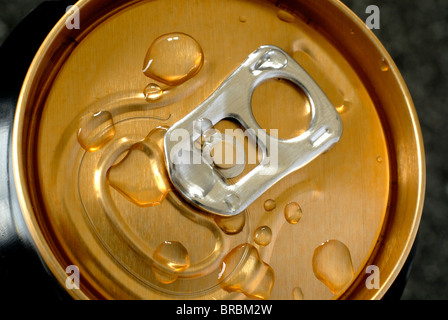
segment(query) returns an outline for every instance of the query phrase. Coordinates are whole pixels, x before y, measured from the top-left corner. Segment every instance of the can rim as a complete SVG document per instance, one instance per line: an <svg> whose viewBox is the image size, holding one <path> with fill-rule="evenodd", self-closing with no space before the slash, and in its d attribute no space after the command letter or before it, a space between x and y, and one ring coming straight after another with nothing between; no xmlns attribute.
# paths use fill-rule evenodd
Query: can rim
<svg viewBox="0 0 448 320"><path fill-rule="evenodd" d="M35 80L39 66L44 62L44 58L47 54L52 43L65 27L65 22L70 13L65 13L47 36L35 56L28 70L19 95L14 121L12 137L12 154L14 179L18 198L25 222L38 253L44 262L59 282L63 283L68 276L60 265L50 246L46 241L33 210L33 205L29 196L29 192L26 188L26 169L22 161L24 152L22 148L23 136L23 126L26 108L31 90L32 85ZM328 2L354 23L357 30L361 32L361 36L367 39L371 46L384 56L406 102L407 112L409 113L418 153L416 156L418 161L418 181L416 205L412 225L412 231L408 236L405 247L401 252L400 257L385 281L383 286L372 295L372 299L381 299L390 287L402 268L411 250L416 237L422 214L425 194L426 178L426 167L423 138L416 110L410 93L398 68L385 48L373 32L365 25L363 21L344 4L337 0L328 0ZM68 290L72 297L78 299L89 299L88 294L81 290ZM90 0L79 0L75 5L82 9ZM352 294L348 293L348 298Z"/></svg>
<svg viewBox="0 0 448 320"><path fill-rule="evenodd" d="M417 145L418 172L419 176L418 181L419 182L416 201L417 205L415 209L411 232L408 236L405 248L401 252L400 258L389 275L386 280L381 282L385 284L373 295L373 299L382 299L393 283L398 276L406 261L411 251L417 236L419 226L423 210L425 196L426 180L426 162L423 138L420 124L413 100L410 92L405 82L403 77L394 61L384 46L372 30L368 28L364 22L352 11L343 3L339 1L331 0L335 6L354 21L359 30L369 41L383 56L395 78L405 99L408 112L411 118L412 130L415 135L414 138Z"/></svg>
<svg viewBox="0 0 448 320"><path fill-rule="evenodd" d="M48 243L44 241L43 233L38 227L38 222L33 213L33 206L30 200L28 192L24 187L26 184L25 170L21 164L20 160L23 156L21 146L23 134L22 125L25 115L26 104L30 90L36 74L36 70L43 60L51 44L56 38L59 33L65 26L65 21L69 16L69 12L66 12L52 29L43 42L36 54L29 68L25 78L19 96L14 121L12 139L12 157L14 178L17 195L26 225L39 255L43 260L45 264L60 283L63 283L62 279L66 279L67 275L64 270L60 266ZM87 300L89 296L81 290L67 290L71 297L77 299ZM80 0L75 5L81 8L89 0Z"/></svg>

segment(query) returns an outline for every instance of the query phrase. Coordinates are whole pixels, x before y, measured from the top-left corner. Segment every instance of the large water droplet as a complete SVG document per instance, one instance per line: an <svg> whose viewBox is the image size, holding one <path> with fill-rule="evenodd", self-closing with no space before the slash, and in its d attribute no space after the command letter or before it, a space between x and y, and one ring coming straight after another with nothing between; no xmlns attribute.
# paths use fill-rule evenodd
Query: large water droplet
<svg viewBox="0 0 448 320"><path fill-rule="evenodd" d="M154 264L152 269L156 277L160 282L165 284L174 282L178 278L178 274L183 271L187 269L190 265L190 261L188 252L186 248L180 243L176 241L164 241L156 249L153 254Z"/></svg>
<svg viewBox="0 0 448 320"><path fill-rule="evenodd" d="M230 251L224 259L222 264L222 268L218 280L221 280L220 285L223 289L229 292L241 292L250 298L265 299L269 299L274 283L275 277L273 269L269 265L262 261L256 248L249 244L242 244ZM241 256L244 259L241 261Z"/></svg>
<svg viewBox="0 0 448 320"><path fill-rule="evenodd" d="M203 64L204 58L202 49L196 40L184 33L169 33L161 36L154 41L149 48L144 61L143 72L145 75L162 83L172 86L179 85L196 75L200 70Z"/></svg>
<svg viewBox="0 0 448 320"><path fill-rule="evenodd" d="M312 262L313 267L313 271L317 279L318 279L323 283L335 294L343 290L352 280L354 276L354 272L350 252L347 246L338 240L331 240L324 243L315 249Z"/></svg>
<svg viewBox="0 0 448 320"><path fill-rule="evenodd" d="M166 130L161 128L156 128L142 141L133 145L124 158L118 163L110 168L107 173L107 178L110 185L128 199L135 204L142 207L150 207L158 205L164 200L170 189L170 184L168 175L165 167L163 150L161 148L162 143Z"/></svg>

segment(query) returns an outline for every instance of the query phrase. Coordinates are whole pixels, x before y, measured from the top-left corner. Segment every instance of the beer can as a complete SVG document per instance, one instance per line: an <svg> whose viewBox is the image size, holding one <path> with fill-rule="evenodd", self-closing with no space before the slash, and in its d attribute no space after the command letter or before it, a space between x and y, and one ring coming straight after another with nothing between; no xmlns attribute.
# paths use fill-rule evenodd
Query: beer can
<svg viewBox="0 0 448 320"><path fill-rule="evenodd" d="M382 299L395 281L411 252L421 217L425 185L425 158L419 123L410 94L393 60L365 23L338 0L282 1L211 0L190 2L175 0L151 1L130 1L82 0L72 5L47 35L30 65L20 93L12 129L11 168L20 215L32 246L51 275L73 299Z"/></svg>

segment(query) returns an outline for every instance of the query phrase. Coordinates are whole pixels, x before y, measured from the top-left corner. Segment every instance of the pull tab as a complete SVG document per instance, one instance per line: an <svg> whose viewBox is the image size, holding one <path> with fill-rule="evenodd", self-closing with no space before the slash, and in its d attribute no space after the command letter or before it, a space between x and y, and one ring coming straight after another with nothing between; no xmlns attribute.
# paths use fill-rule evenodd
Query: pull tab
<svg viewBox="0 0 448 320"><path fill-rule="evenodd" d="M232 216L241 212L278 181L290 173L306 165L338 142L342 134L342 123L336 110L325 94L316 83L296 61L278 47L268 45L262 46L250 55L245 62L226 79L215 92L188 115L173 125L165 135L165 156L170 179L182 196L194 205L206 211L223 216ZM251 96L258 84L272 78L281 78L290 81L303 89L309 99L311 108L311 121L309 130L297 137L285 141L268 135L260 127L253 116L251 108ZM242 124L251 139L257 143L263 154L260 164L235 184L229 185L224 179L240 174L245 167L244 156L237 160L235 166L229 169L216 166L211 158L210 151L216 143L224 141L228 138L215 130L213 126L224 118L233 118ZM241 146L237 146L237 154L242 154Z"/></svg>

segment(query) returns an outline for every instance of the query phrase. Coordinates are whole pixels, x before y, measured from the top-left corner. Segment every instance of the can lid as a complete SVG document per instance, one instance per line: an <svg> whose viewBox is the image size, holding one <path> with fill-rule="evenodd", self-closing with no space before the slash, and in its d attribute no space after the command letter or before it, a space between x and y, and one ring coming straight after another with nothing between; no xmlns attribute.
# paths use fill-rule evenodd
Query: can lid
<svg viewBox="0 0 448 320"><path fill-rule="evenodd" d="M18 196L25 220L38 250L49 269L74 298L162 299L167 298L233 298L312 299L381 298L397 276L412 246L422 210L425 177L423 144L416 114L404 82L390 57L372 33L339 1L205 1L186 4L181 1L94 1L82 0L60 20L46 39L31 65L20 96L13 132L13 163ZM255 51L255 70L274 67L283 56L288 66L301 66L335 108L333 118L341 121L345 131L337 144L302 168L287 175L261 193L239 214L228 217L208 213L185 201L173 175L165 165L166 135L169 130L215 93L251 52L263 45L260 58ZM277 131L278 141L283 143L317 129L310 141L336 141L339 134L329 137L314 126L319 119L313 111L319 104L292 77L285 79L277 69L274 78L262 78L244 97L251 105L251 116L260 128ZM238 165L223 169L220 176L204 184L194 183L211 172L206 168L190 175L183 175L185 183L198 186L198 192L214 188L218 180L234 189L248 181L252 171L262 164L267 149L259 148L260 140L244 136L244 123L214 114L207 116L216 131L232 130L234 139L246 155L253 154L252 163L246 156L244 168ZM205 121L198 126L206 135L195 141L195 146L202 147L223 138ZM221 199L220 204L238 210L242 194L234 192ZM366 279L373 270L379 270L381 282L367 285ZM224 110L234 98L224 93L218 101ZM260 182L248 183L253 190L265 190ZM72 23L80 13L80 30ZM238 106L230 115L240 114L243 110Z"/></svg>

